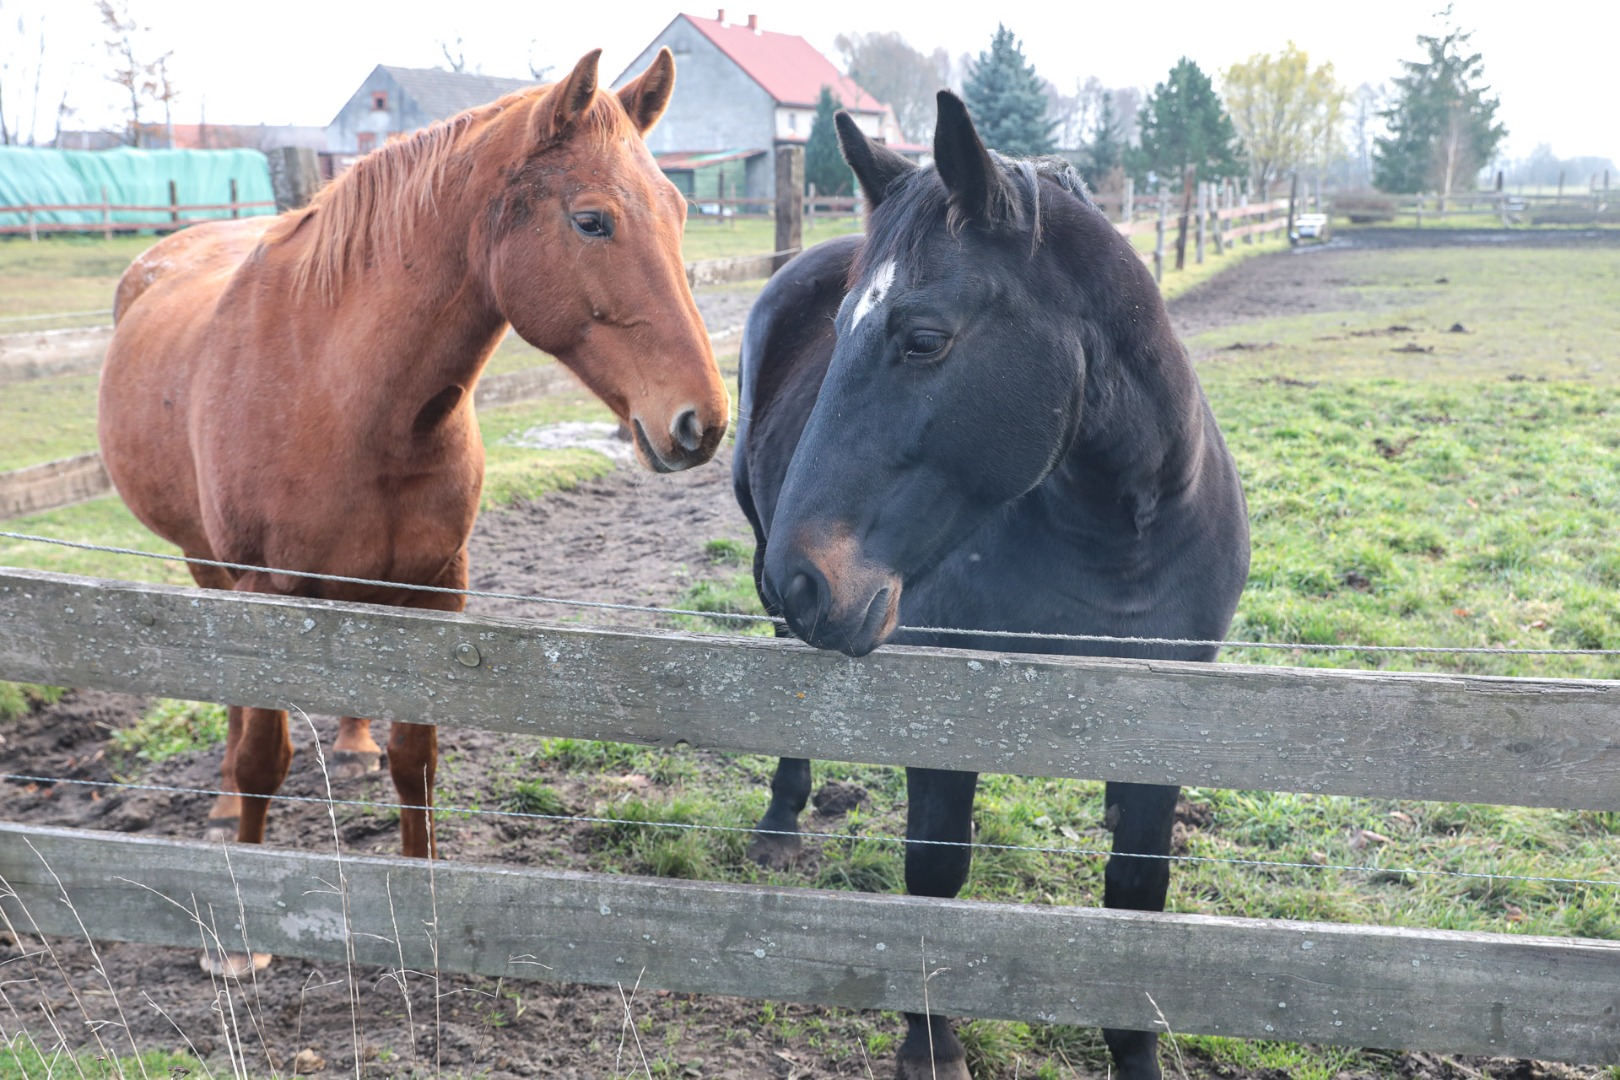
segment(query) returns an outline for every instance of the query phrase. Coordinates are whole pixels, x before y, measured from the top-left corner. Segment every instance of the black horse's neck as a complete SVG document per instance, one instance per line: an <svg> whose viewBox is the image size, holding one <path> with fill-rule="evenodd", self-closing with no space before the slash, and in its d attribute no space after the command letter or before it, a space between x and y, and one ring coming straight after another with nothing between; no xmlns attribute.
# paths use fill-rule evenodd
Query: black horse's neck
<svg viewBox="0 0 1620 1080"><path fill-rule="evenodd" d="M1066 235L1050 237L1072 287L1072 317L1079 319L1086 356L1078 433L1046 484L1053 496L1082 502L1091 510L1111 517L1114 509L1134 519L1137 534L1145 532L1160 511L1196 483L1205 457L1208 430L1213 430L1205 401L1185 351L1174 332L1159 291L1137 253L1098 210L1076 204L1052 224Z"/></svg>

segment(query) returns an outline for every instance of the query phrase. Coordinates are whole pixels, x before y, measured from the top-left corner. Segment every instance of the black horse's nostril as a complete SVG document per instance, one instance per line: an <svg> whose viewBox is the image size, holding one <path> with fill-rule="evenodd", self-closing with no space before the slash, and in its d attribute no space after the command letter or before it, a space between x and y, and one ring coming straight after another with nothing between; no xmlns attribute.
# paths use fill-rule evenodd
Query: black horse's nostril
<svg viewBox="0 0 1620 1080"><path fill-rule="evenodd" d="M792 579L783 598L784 606L789 610L801 615L814 612L818 602L818 591L815 583L807 573L800 572Z"/></svg>
<svg viewBox="0 0 1620 1080"><path fill-rule="evenodd" d="M696 452L701 447L703 439L703 430L695 409L689 408L679 414L671 425L671 434L674 441L688 452Z"/></svg>

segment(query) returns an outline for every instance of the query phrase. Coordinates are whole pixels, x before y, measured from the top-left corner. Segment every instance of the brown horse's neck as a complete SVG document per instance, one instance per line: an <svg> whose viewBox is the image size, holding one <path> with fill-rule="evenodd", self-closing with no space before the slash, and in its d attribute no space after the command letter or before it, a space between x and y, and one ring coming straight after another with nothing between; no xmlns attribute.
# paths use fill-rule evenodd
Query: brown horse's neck
<svg viewBox="0 0 1620 1080"><path fill-rule="evenodd" d="M322 255L308 246L330 241L310 217L282 241L262 249L261 265L306 304L326 307L329 318L296 321L282 331L300 335L299 351L311 365L326 365L334 352L343 352L340 385L311 373L326 392L351 398L350 408L389 415L375 418L390 427L416 427L448 412L469 394L507 327L485 281L484 268L471 258L469 241L482 208L451 184L436 184L429 204L396 220L387 235L371 234L363 259L341 269L331 296L322 296L309 280L308 266ZM314 215L328 211L320 205Z"/></svg>

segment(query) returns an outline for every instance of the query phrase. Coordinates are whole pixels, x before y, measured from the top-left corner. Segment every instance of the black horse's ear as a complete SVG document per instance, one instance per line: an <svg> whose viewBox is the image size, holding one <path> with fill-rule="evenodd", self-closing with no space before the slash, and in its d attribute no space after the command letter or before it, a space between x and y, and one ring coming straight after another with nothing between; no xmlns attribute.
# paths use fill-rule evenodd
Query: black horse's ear
<svg viewBox="0 0 1620 1080"><path fill-rule="evenodd" d="M978 134L964 103L950 90L940 90L937 95L938 118L935 131L934 152L936 168L949 194L953 207L967 220L990 223L998 219L1007 201L1007 193L1001 173Z"/></svg>
<svg viewBox="0 0 1620 1080"><path fill-rule="evenodd" d="M858 180L869 209L875 209L884 198L888 185L897 177L917 167L914 163L884 146L869 139L859 128L856 122L848 112L840 110L835 115L835 124L842 154Z"/></svg>

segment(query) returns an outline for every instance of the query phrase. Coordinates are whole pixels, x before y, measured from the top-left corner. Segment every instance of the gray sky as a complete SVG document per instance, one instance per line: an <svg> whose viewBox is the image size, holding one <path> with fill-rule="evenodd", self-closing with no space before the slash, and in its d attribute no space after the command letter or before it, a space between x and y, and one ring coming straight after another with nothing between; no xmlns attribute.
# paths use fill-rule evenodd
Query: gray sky
<svg viewBox="0 0 1620 1080"><path fill-rule="evenodd" d="M510 0L399 0L359 3L348 0L282 0L270 6L195 0L128 0L161 48L174 49L171 74L182 93L175 120L195 123L204 108L208 122L326 124L375 63L428 67L442 62L438 41L462 38L467 61L491 75L527 76L529 58L565 70L588 48L603 47L605 77L615 76L679 10L712 17L716 9L638 0L515 3ZM1415 35L1436 28L1432 3L1362 0L1355 4L1255 1L1239 4L1005 2L995 5L819 0L813 3L755 0L727 10L733 21L757 12L764 28L803 35L829 56L839 32L896 30L925 52L942 45L954 55L985 49L999 19L1016 32L1039 73L1066 91L1091 74L1108 85L1152 87L1183 53L1213 74L1253 54L1278 50L1291 38L1317 62L1330 59L1344 85L1385 81L1398 73L1398 60L1416 57ZM1506 154L1520 157L1544 141L1561 157L1590 153L1620 160L1620 123L1612 109L1620 90L1612 55L1611 19L1596 2L1565 5L1552 21L1500 0L1455 0L1457 22L1475 29L1474 46L1484 54L1487 78L1502 97L1500 116L1510 130ZM0 62L18 62L15 17L46 14L47 68L68 76L69 103L80 108L74 127L111 123L116 89L102 78L108 66L91 0L0 0ZM48 139L56 95L48 88L38 125Z"/></svg>

